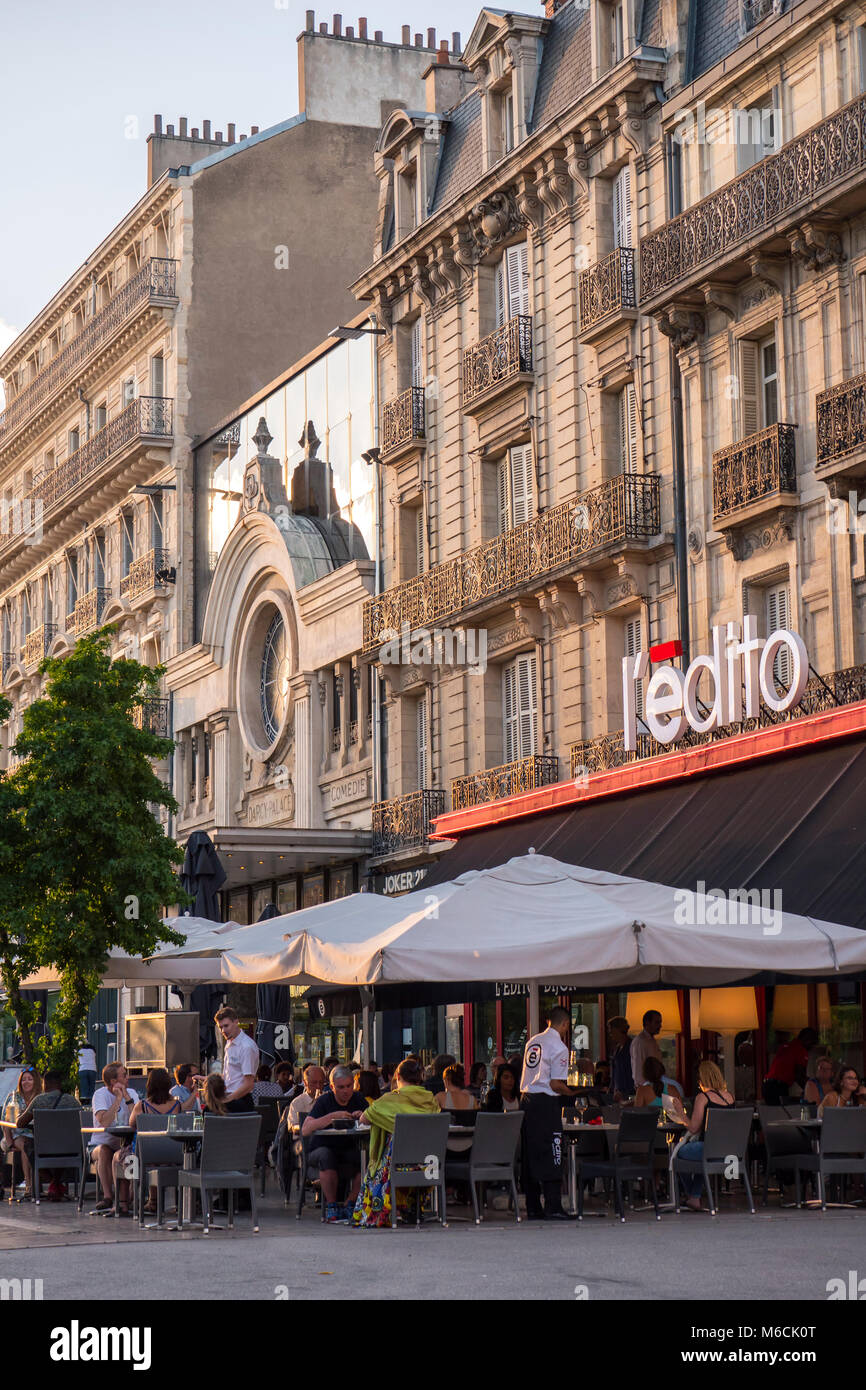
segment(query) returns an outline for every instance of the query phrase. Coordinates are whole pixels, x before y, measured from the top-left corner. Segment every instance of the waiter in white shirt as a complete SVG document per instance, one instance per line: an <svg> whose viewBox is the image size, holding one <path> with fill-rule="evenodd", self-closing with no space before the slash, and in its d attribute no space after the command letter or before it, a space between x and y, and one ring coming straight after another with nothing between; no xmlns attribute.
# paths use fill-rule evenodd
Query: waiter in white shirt
<svg viewBox="0 0 866 1390"><path fill-rule="evenodd" d="M563 1097L571 1097L577 1092L567 1084L569 1050L566 1041L570 1024L569 1012L557 1005L550 1013L548 1028L528 1040L525 1048L521 1082L521 1108L524 1113L523 1137L524 1147L523 1171L528 1220L570 1220L561 1205L562 1162L561 1114Z"/></svg>
<svg viewBox="0 0 866 1390"><path fill-rule="evenodd" d="M222 1007L215 1016L215 1022L225 1041L222 1073L226 1088L227 1110L232 1113L254 1112L255 1108L252 1095L259 1063L259 1050L254 1041L241 1029L237 1013L229 1007Z"/></svg>

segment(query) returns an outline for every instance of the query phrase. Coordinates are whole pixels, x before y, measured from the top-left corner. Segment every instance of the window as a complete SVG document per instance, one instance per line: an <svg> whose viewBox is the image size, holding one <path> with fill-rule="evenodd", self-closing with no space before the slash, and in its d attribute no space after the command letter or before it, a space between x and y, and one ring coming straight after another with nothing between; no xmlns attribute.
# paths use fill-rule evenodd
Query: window
<svg viewBox="0 0 866 1390"><path fill-rule="evenodd" d="M94 418L95 422L95 430L98 431L104 428L107 422L107 409L105 403L96 406Z"/></svg>
<svg viewBox="0 0 866 1390"><path fill-rule="evenodd" d="M78 554L74 551L67 554L66 563L67 617L72 616L78 597Z"/></svg>
<svg viewBox="0 0 866 1390"><path fill-rule="evenodd" d="M419 387L423 385L423 319L420 315L411 325L410 332L410 386Z"/></svg>
<svg viewBox="0 0 866 1390"><path fill-rule="evenodd" d="M424 790L428 784L428 728L426 695L424 695L416 702L415 713L416 747L417 757L417 790Z"/></svg>
<svg viewBox="0 0 866 1390"><path fill-rule="evenodd" d="M610 7L609 20L609 64L612 68L621 61L625 55L625 25L624 0L614 0Z"/></svg>
<svg viewBox="0 0 866 1390"><path fill-rule="evenodd" d="M127 578L134 559L135 547L135 531L134 514L129 511L123 511L120 517L121 541L121 578Z"/></svg>
<svg viewBox="0 0 866 1390"><path fill-rule="evenodd" d="M624 657L634 658L641 650L641 622L639 617L626 620L624 627ZM643 689L641 680L635 680L635 709L638 719L642 721L644 712Z"/></svg>
<svg viewBox="0 0 866 1390"><path fill-rule="evenodd" d="M538 714L537 705L537 661L535 653L520 655L503 669L503 708L505 739L504 762L511 763L536 754Z"/></svg>
<svg viewBox="0 0 866 1390"><path fill-rule="evenodd" d="M630 382L619 395L619 430L620 452L620 472L630 473L637 471L637 403L635 385Z"/></svg>
<svg viewBox="0 0 866 1390"><path fill-rule="evenodd" d="M529 273L528 242L522 242L515 246L509 247L496 267L495 282L495 300L496 326L500 327L518 315L528 315L530 311L529 294Z"/></svg>
<svg viewBox="0 0 866 1390"><path fill-rule="evenodd" d="M740 341L740 375L739 386L740 408L740 438L744 438L778 422L779 414L777 350L774 337L760 342L746 340Z"/></svg>
<svg viewBox="0 0 866 1390"><path fill-rule="evenodd" d="M425 569L424 556L424 533L425 529L424 518L424 510L423 505L418 507L415 513L415 573L419 575L423 574Z"/></svg>
<svg viewBox="0 0 866 1390"><path fill-rule="evenodd" d="M151 359L150 370L150 375L151 379L150 386L150 393L152 397L164 397L164 359L162 355L156 355Z"/></svg>
<svg viewBox="0 0 866 1390"><path fill-rule="evenodd" d="M614 235L614 246L628 248L633 247L631 177L630 166L626 165L617 175L613 182L612 199L612 212Z"/></svg>
<svg viewBox="0 0 866 1390"><path fill-rule="evenodd" d="M341 706L343 682L341 674L335 670L332 677L332 750L336 751L340 748L341 734Z"/></svg>
<svg viewBox="0 0 866 1390"><path fill-rule="evenodd" d="M777 630L790 628L790 591L787 583L769 588L766 592L766 617L767 635ZM774 677L778 685L787 689L790 685L792 678L792 668L790 650L786 647L782 647L777 655L773 668Z"/></svg>
<svg viewBox="0 0 866 1390"><path fill-rule="evenodd" d="M53 449L46 451L43 461L43 477L53 471L55 466L55 453Z"/></svg>
<svg viewBox="0 0 866 1390"><path fill-rule="evenodd" d="M417 181L414 166L411 170L399 176L397 189L398 195L398 206L397 210L399 233L400 238L408 236L417 226Z"/></svg>
<svg viewBox="0 0 866 1390"><path fill-rule="evenodd" d="M866 25L859 25L856 32L857 42L859 86L860 93L866 92Z"/></svg>
<svg viewBox="0 0 866 1390"><path fill-rule="evenodd" d="M93 588L105 587L106 581L106 540L104 532L98 531L93 534Z"/></svg>
<svg viewBox="0 0 866 1390"><path fill-rule="evenodd" d="M149 498L151 515L151 548L158 551L163 548L164 525L163 514L163 497L161 493L155 493Z"/></svg>
<svg viewBox="0 0 866 1390"><path fill-rule="evenodd" d="M76 428L68 430L67 447L67 454L71 455L78 451L80 447L80 430Z"/></svg>
<svg viewBox="0 0 866 1390"><path fill-rule="evenodd" d="M499 535L503 534L527 521L532 514L532 445L526 444L509 449L498 464L497 497Z"/></svg>
<svg viewBox="0 0 866 1390"><path fill-rule="evenodd" d="M122 383L122 401L124 408L134 401L136 397L136 383L135 378L129 378Z"/></svg>
<svg viewBox="0 0 866 1390"><path fill-rule="evenodd" d="M777 149L780 137L778 104L773 95L769 94L755 101L750 107L733 111L737 149L737 171L742 172L759 162Z"/></svg>

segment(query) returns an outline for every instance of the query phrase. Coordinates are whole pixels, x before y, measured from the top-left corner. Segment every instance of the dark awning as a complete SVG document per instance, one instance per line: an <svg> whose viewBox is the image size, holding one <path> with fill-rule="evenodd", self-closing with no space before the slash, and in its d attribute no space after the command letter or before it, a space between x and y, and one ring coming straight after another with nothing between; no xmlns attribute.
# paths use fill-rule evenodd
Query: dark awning
<svg viewBox="0 0 866 1390"><path fill-rule="evenodd" d="M532 849L563 861L693 890L701 880L706 890L735 888L781 890L783 910L866 929L866 740L860 738L727 771L718 771L673 784L646 788L464 834L432 867L424 888L452 879L465 870L493 867Z"/></svg>

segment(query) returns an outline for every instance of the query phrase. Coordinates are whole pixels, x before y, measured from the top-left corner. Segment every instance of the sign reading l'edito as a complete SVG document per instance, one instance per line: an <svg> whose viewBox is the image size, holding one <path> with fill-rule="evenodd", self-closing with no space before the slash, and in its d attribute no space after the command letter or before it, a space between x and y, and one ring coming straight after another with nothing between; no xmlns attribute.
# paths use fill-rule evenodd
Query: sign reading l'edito
<svg viewBox="0 0 866 1390"><path fill-rule="evenodd" d="M799 634L781 628L765 639L758 636L755 616L745 615L742 638L737 623L712 628L712 654L696 656L685 671L672 666L661 666L654 670L647 685L643 720L653 738L666 745L682 738L688 725L698 734L759 716L761 702L774 712L783 713L800 703L808 680L809 662L805 645ZM637 750L636 681L646 677L650 655L643 651L622 660L624 741L626 751ZM773 670L779 655L786 650L790 665L790 683L786 692L778 693ZM713 690L711 704L708 696L699 696L699 685L706 672Z"/></svg>

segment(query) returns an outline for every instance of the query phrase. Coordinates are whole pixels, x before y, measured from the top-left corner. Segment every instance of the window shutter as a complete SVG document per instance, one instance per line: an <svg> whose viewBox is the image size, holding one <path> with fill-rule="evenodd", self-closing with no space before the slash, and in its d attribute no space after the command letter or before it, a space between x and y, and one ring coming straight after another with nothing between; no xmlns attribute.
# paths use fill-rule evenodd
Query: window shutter
<svg viewBox="0 0 866 1390"><path fill-rule="evenodd" d="M503 534L511 529L511 514L509 480L509 459L507 455L499 460L497 472L497 494L498 528L499 534Z"/></svg>
<svg viewBox="0 0 866 1390"><path fill-rule="evenodd" d="M767 590L767 635L779 629L790 629L790 591L788 585L781 585ZM789 687L792 677L790 651L784 647L778 654L774 663L773 673L777 682L784 687Z"/></svg>
<svg viewBox="0 0 866 1390"><path fill-rule="evenodd" d="M532 450L529 444L513 448L509 451L511 482L511 523L515 528L528 520L532 514Z"/></svg>
<svg viewBox="0 0 866 1390"><path fill-rule="evenodd" d="M506 249L504 259L507 295L507 318L529 314L529 252L528 243L524 242Z"/></svg>
<svg viewBox="0 0 866 1390"><path fill-rule="evenodd" d="M424 573L424 512L423 506L417 508L415 515L416 573L419 575Z"/></svg>
<svg viewBox="0 0 866 1390"><path fill-rule="evenodd" d="M537 750L537 718L536 657L534 653L518 657L515 665L518 703L519 739L519 758L534 756Z"/></svg>
<svg viewBox="0 0 866 1390"><path fill-rule="evenodd" d="M496 328L501 327L506 321L506 258L504 257L496 264L494 282Z"/></svg>
<svg viewBox="0 0 866 1390"><path fill-rule="evenodd" d="M504 760L507 764L516 761L519 755L519 730L516 691L516 663L511 663L503 669L503 718L505 737Z"/></svg>
<svg viewBox="0 0 866 1390"><path fill-rule="evenodd" d="M629 383L620 394L619 400L620 412L620 460L622 473L635 472L637 468L637 413L636 392L633 384Z"/></svg>
<svg viewBox="0 0 866 1390"><path fill-rule="evenodd" d="M634 657L641 651L641 622L639 618L626 620L625 627L625 657ZM644 711L643 692L642 682L635 679L635 707L638 718L642 720Z"/></svg>
<svg viewBox="0 0 866 1390"><path fill-rule="evenodd" d="M613 196L614 233L616 247L632 247L631 175L630 166L626 165L619 173L614 181Z"/></svg>
<svg viewBox="0 0 866 1390"><path fill-rule="evenodd" d="M427 711L426 694L417 701L416 708L416 733L418 790L422 790L428 785L427 724Z"/></svg>
<svg viewBox="0 0 866 1390"><path fill-rule="evenodd" d="M423 386L423 364L422 331L423 319L419 316L411 326L410 359L411 386L418 387Z"/></svg>
<svg viewBox="0 0 866 1390"><path fill-rule="evenodd" d="M740 341L740 379L739 383L740 403L740 438L744 438L757 432L759 428L758 403L758 384L757 345L750 341Z"/></svg>

